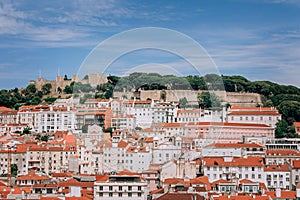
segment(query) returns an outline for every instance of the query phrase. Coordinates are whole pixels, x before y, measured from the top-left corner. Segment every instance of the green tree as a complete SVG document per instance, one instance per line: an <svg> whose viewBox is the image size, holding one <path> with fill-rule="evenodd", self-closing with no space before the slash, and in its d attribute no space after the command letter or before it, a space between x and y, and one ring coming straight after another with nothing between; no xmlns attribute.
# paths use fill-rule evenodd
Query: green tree
<svg viewBox="0 0 300 200"><path fill-rule="evenodd" d="M82 128L82 133L87 133L88 131L88 127L85 125L83 125Z"/></svg>
<svg viewBox="0 0 300 200"><path fill-rule="evenodd" d="M50 93L51 91L52 85L49 83L45 84L42 86L42 91L44 95L46 95Z"/></svg>
<svg viewBox="0 0 300 200"><path fill-rule="evenodd" d="M275 136L276 138L291 137L296 137L295 132L295 130L293 126L289 126L289 125L284 119L282 120L281 120L276 123Z"/></svg>
<svg viewBox="0 0 300 200"><path fill-rule="evenodd" d="M41 141L43 141L47 142L49 140L49 136L48 135L44 135L41 137Z"/></svg>
<svg viewBox="0 0 300 200"><path fill-rule="evenodd" d="M30 84L30 86L29 84L23 92L25 95L30 94L35 94L37 91L36 86L34 84Z"/></svg>
<svg viewBox="0 0 300 200"><path fill-rule="evenodd" d="M62 93L62 89L63 88L59 87L58 86L57 91L60 95Z"/></svg>
<svg viewBox="0 0 300 200"><path fill-rule="evenodd" d="M290 100L281 102L279 106L278 107L279 112L283 115L283 119L284 119L289 123L287 124L292 125L294 121L300 121L300 102L296 101L288 101Z"/></svg>
<svg viewBox="0 0 300 200"><path fill-rule="evenodd" d="M31 128L29 127L25 127L23 130L21 135L27 134L25 135L27 135L31 133Z"/></svg>
<svg viewBox="0 0 300 200"><path fill-rule="evenodd" d="M216 94L208 92L202 92L198 97L198 101L199 107L204 108L219 108L221 105L221 101L220 99Z"/></svg>
<svg viewBox="0 0 300 200"><path fill-rule="evenodd" d="M113 85L115 86L118 82L120 79L120 77L111 75L110 74L107 78L108 82Z"/></svg>
<svg viewBox="0 0 300 200"><path fill-rule="evenodd" d="M52 104L54 102L56 102L54 101L58 98L54 97L49 97L44 99L47 104Z"/></svg>
<svg viewBox="0 0 300 200"><path fill-rule="evenodd" d="M186 108L188 102L186 98L186 97L179 99L179 107L182 108Z"/></svg>
<svg viewBox="0 0 300 200"><path fill-rule="evenodd" d="M17 164L11 164L11 175L14 177L16 177L18 173L18 168Z"/></svg>
<svg viewBox="0 0 300 200"><path fill-rule="evenodd" d="M71 86L67 85L68 86L65 86L64 90L63 90L65 94L72 94L73 92L73 88Z"/></svg>

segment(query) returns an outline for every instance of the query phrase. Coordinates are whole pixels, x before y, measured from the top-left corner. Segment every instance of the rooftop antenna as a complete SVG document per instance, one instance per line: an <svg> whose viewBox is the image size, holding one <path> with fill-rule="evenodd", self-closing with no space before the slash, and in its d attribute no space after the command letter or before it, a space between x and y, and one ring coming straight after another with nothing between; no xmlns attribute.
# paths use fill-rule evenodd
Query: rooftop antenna
<svg viewBox="0 0 300 200"><path fill-rule="evenodd" d="M60 76L60 68L58 66L58 76Z"/></svg>
<svg viewBox="0 0 300 200"><path fill-rule="evenodd" d="M39 73L39 78L42 78L42 72L40 68Z"/></svg>

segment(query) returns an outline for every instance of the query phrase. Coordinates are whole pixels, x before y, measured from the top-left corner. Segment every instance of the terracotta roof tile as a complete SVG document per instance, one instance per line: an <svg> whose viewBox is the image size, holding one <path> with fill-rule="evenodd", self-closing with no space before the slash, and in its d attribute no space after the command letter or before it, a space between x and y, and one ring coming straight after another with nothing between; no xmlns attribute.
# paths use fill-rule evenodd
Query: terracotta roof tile
<svg viewBox="0 0 300 200"><path fill-rule="evenodd" d="M264 167L264 171L267 172L273 172L273 171L275 172L280 171L285 172L289 172L290 170L288 166L284 164L282 165L277 165L273 164L271 165L267 165Z"/></svg>
<svg viewBox="0 0 300 200"><path fill-rule="evenodd" d="M37 174L34 172L29 172L28 174L17 177L17 180L48 180L51 178L47 176L42 176Z"/></svg>
<svg viewBox="0 0 300 200"><path fill-rule="evenodd" d="M231 162L225 162L223 158L215 157L205 157L207 158L203 158L203 162L204 166L257 166L261 167L264 166L263 158L259 157L255 157L239 158L233 158Z"/></svg>
<svg viewBox="0 0 300 200"><path fill-rule="evenodd" d="M199 200L204 200L204 197L198 194L194 193L167 193L157 198L153 199L154 200L192 200L190 199Z"/></svg>
<svg viewBox="0 0 300 200"><path fill-rule="evenodd" d="M270 150L266 150L266 155L269 156L285 156L283 157L290 156L300 156L300 152L296 150L288 149L268 149Z"/></svg>

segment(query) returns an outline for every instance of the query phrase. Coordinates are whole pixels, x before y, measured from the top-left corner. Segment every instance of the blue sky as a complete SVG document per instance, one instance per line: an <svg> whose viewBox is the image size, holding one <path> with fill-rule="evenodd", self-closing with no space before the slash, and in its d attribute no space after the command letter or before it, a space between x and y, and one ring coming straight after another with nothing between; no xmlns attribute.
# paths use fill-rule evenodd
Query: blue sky
<svg viewBox="0 0 300 200"><path fill-rule="evenodd" d="M120 32L135 28L148 27L160 27L174 30L182 33L192 38L204 47L216 64L221 74L228 75L242 75L251 80L268 80L284 84L289 84L300 86L300 1L296 0L223 0L167 1L99 0L84 0L48 1L26 0L14 1L0 0L0 88L25 87L31 79L35 80L41 75L48 79L54 79L57 74L70 76L77 73L82 62L93 48L100 42ZM149 67L149 63L157 63L161 66L176 66L183 69L185 65L182 59L162 52L145 50L140 52L134 52L121 58L113 64L109 72L122 75L134 66L140 66ZM186 75L193 72L182 70L181 74Z"/></svg>

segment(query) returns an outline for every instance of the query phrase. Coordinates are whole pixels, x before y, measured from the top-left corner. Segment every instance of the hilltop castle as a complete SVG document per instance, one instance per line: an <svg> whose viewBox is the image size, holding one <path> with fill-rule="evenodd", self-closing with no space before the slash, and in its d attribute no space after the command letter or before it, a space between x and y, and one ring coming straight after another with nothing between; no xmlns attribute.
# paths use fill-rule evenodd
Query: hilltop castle
<svg viewBox="0 0 300 200"><path fill-rule="evenodd" d="M41 90L43 85L47 84L51 84L52 85L51 92L56 93L54 92L58 92L58 88L61 88L62 90L73 82L80 82L83 84L89 84L93 87L95 87L98 85L100 85L107 82L107 78L101 73L90 73L82 79L77 75L72 75L72 78L70 79L66 78L66 76L56 76L56 79L54 80L47 80L44 78L38 78L38 81L30 80L30 84L34 84L36 86L37 90Z"/></svg>

